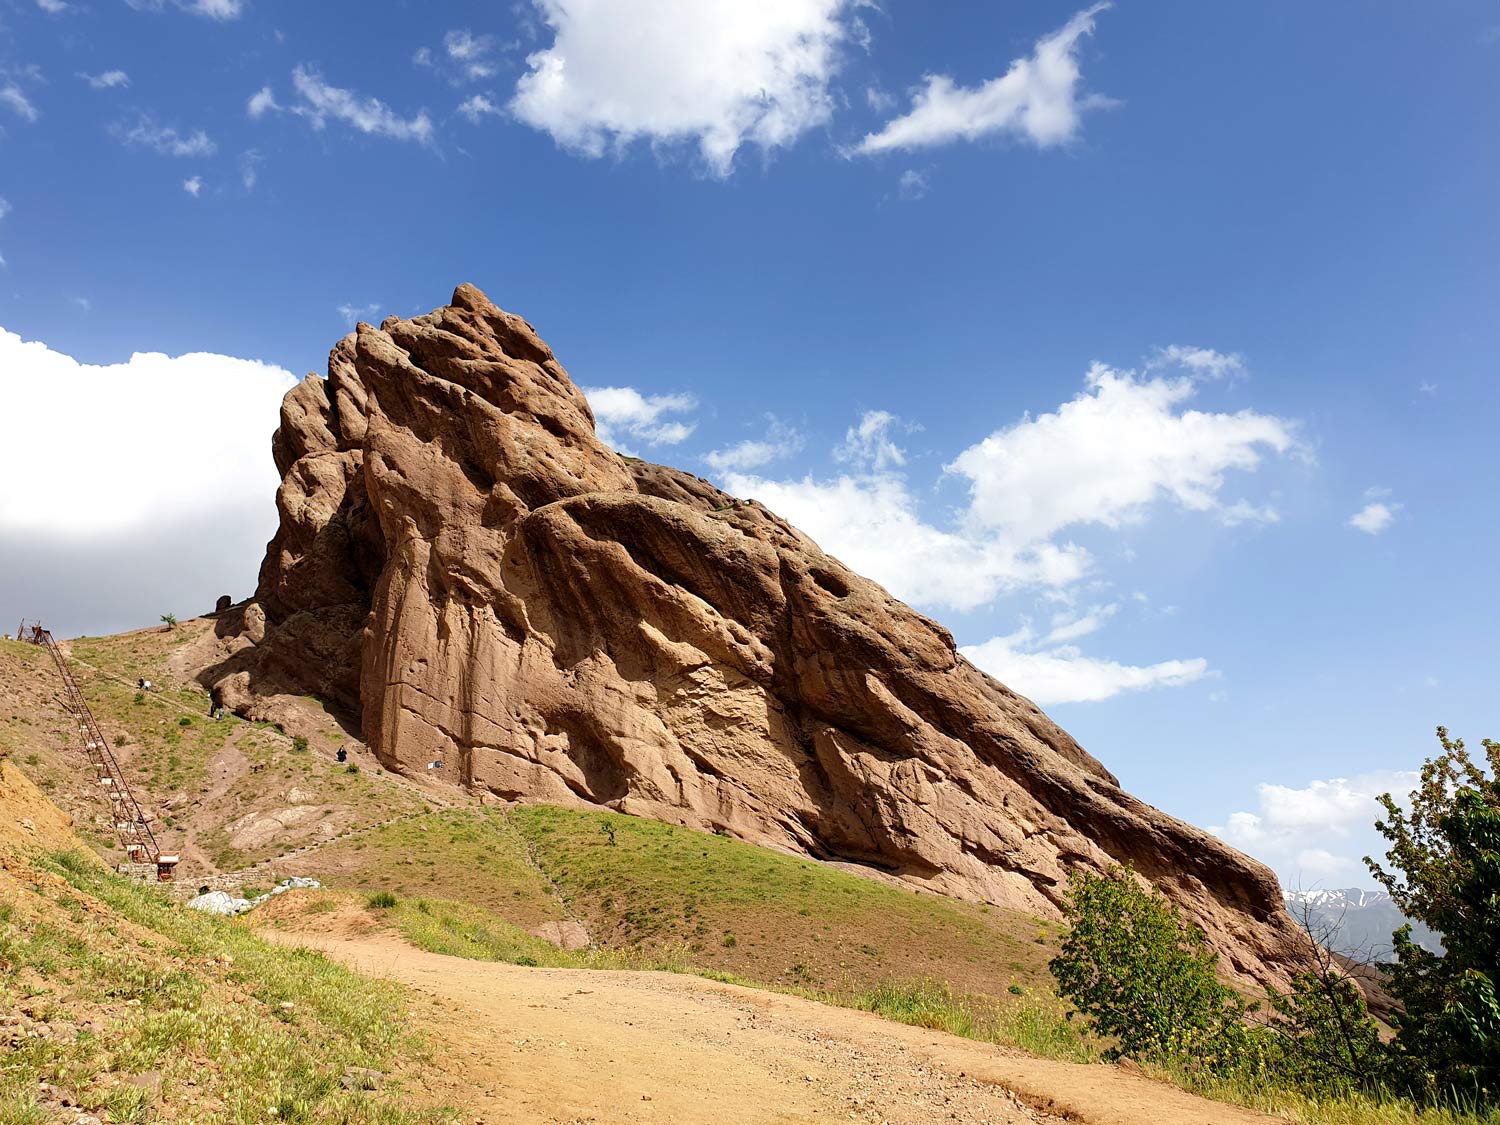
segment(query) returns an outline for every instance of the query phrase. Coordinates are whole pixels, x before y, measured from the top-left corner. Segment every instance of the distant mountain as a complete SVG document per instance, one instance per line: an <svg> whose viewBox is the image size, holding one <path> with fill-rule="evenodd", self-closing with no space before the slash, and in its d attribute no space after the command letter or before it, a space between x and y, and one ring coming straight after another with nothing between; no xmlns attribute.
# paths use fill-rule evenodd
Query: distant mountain
<svg viewBox="0 0 1500 1125"><path fill-rule="evenodd" d="M1313 935L1335 951L1357 960L1392 960L1392 933L1408 921L1385 892L1351 888L1336 889L1283 890L1287 909L1299 923L1305 922ZM1417 944L1440 954L1444 950L1439 936L1425 926L1413 922L1412 938Z"/></svg>

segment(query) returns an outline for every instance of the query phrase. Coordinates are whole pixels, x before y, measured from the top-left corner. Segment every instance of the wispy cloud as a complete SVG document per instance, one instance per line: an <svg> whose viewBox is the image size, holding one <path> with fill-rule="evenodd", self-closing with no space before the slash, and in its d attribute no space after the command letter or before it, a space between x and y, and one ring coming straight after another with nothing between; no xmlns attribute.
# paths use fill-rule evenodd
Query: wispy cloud
<svg viewBox="0 0 1500 1125"><path fill-rule="evenodd" d="M1103 98L1081 94L1077 48L1083 37L1093 32L1097 14L1110 5L1101 2L1077 14L1064 27L1038 41L1031 56L1014 60L1005 75L975 87L960 87L948 75L927 75L924 85L913 94L910 111L864 137L852 150L865 155L933 147L962 140L969 141L1006 134L1045 148L1071 140L1079 130L1083 110L1110 102Z"/></svg>
<svg viewBox="0 0 1500 1125"><path fill-rule="evenodd" d="M351 90L331 85L313 68L298 65L292 73L292 84L297 101L289 105L281 105L270 86L262 87L247 100L247 111L250 117L259 119L272 112L284 112L307 119L314 129L322 130L329 121L341 122L361 133L428 144L433 138L433 124L424 110L409 118L402 117L377 98L362 96Z"/></svg>
<svg viewBox="0 0 1500 1125"><path fill-rule="evenodd" d="M6 108L26 122L33 123L39 119L40 113L17 83L11 82L0 86L0 105Z"/></svg>
<svg viewBox="0 0 1500 1125"><path fill-rule="evenodd" d="M247 0L173 0L170 6L194 15L219 21L228 21L236 19L242 14ZM169 6L167 0L126 0L129 6L137 10L159 12L164 10Z"/></svg>
<svg viewBox="0 0 1500 1125"><path fill-rule="evenodd" d="M473 124L478 124L485 116L499 116L503 114L503 110L484 95L476 94L463 101L458 107L458 112L464 116Z"/></svg>
<svg viewBox="0 0 1500 1125"><path fill-rule="evenodd" d="M347 303L338 306L337 311L346 324L348 328L352 329L360 322L375 323L381 308L375 303L364 305L355 305Z"/></svg>
<svg viewBox="0 0 1500 1125"><path fill-rule="evenodd" d="M217 144L201 129L182 134L174 127L160 125L150 115L142 114L130 125L118 121L110 127L110 133L127 146L145 148L163 155L175 157L209 157L217 151Z"/></svg>
<svg viewBox="0 0 1500 1125"><path fill-rule="evenodd" d="M1366 490L1364 498L1367 502L1346 522L1348 526L1372 536L1379 535L1390 527L1403 507L1403 505L1390 500L1391 490L1381 487L1373 487Z"/></svg>
<svg viewBox="0 0 1500 1125"><path fill-rule="evenodd" d="M79 76L93 89L105 89L128 86L130 81L126 71L118 69L113 69L94 75L80 72Z"/></svg>
<svg viewBox="0 0 1500 1125"><path fill-rule="evenodd" d="M805 440L800 431L771 414L766 416L767 427L763 437L745 440L710 452L704 456L705 462L718 472L748 471L794 455L804 447Z"/></svg>
<svg viewBox="0 0 1500 1125"><path fill-rule="evenodd" d="M596 417L596 429L600 440L624 453L629 453L628 440L640 441L653 446L679 444L693 434L695 425L670 416L691 412L698 405L692 395L681 393L674 394L644 395L633 387L582 388Z"/></svg>

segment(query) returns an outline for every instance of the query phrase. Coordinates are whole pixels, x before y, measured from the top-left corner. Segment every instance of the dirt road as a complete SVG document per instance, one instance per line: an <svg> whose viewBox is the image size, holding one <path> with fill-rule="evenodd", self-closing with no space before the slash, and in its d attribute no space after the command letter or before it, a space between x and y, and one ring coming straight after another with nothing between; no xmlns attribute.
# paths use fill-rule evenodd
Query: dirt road
<svg viewBox="0 0 1500 1125"><path fill-rule="evenodd" d="M356 968L403 982L418 993L416 1015L440 1050L423 1075L424 1094L463 1109L463 1120L474 1122L675 1122L713 1124L869 1122L912 1125L951 1121L1019 1125L1068 1119L1104 1125L1265 1125L1271 1118L1197 1098L1117 1068L1052 1062L810 1001L673 974L541 969L472 961L422 952L390 936L270 933L265 936L317 948Z"/></svg>

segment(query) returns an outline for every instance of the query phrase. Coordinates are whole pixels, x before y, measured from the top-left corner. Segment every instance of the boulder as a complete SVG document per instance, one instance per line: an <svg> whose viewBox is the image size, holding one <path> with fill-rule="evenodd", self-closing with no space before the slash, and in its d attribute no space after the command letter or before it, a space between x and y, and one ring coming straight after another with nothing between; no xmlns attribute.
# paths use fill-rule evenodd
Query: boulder
<svg viewBox="0 0 1500 1125"><path fill-rule="evenodd" d="M1130 863L1208 932L1234 978L1278 979L1303 946L1270 871L1206 833L1144 804L1039 709L962 658L947 630L851 570L755 500L733 497L692 474L618 455L598 439L588 401L531 326L466 285L433 314L360 326L332 350L326 380L312 375L287 394L274 442L280 524L264 558L254 602L219 622L228 657L201 675L231 707L253 715L278 694L320 693L361 718L363 739L390 770L439 777L500 798L612 809L707 830L822 859L853 862L937 892L1057 917L1070 872Z"/></svg>

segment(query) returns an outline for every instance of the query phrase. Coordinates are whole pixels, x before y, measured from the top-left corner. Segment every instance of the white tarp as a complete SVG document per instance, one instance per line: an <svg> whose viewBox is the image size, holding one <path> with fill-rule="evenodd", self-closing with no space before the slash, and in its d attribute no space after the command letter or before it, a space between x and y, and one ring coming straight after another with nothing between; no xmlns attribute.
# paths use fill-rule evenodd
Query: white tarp
<svg viewBox="0 0 1500 1125"><path fill-rule="evenodd" d="M236 897L224 891L212 891L189 900L186 905L190 908L219 915L231 916L241 914L276 896L293 889L319 888L322 884L315 879L303 877L293 877L280 882L268 892L251 899Z"/></svg>

